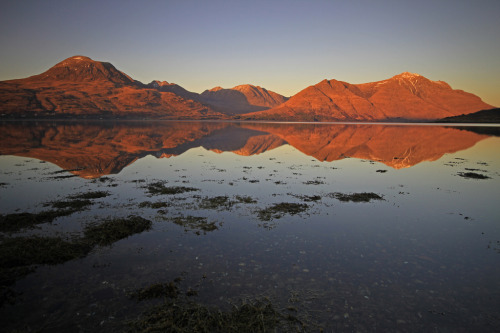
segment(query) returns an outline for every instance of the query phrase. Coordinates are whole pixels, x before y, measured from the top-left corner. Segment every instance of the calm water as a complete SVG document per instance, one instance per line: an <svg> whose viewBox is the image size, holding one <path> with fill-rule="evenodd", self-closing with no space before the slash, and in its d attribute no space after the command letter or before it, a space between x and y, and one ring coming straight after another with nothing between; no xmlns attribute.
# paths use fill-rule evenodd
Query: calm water
<svg viewBox="0 0 500 333"><path fill-rule="evenodd" d="M499 127L460 127L424 125L280 124L197 122L89 123L3 123L0 130L0 215L43 211L48 203L81 193L98 190L110 192L107 197L95 199L89 208L28 230L2 234L2 239L26 235L79 236L85 226L112 217L141 216L154 222L152 229L106 246L96 247L85 257L57 265L37 265L36 270L7 288L17 294L14 304L6 303L0 308L0 325L8 331L18 329L50 331L124 331L126 322L136 318L156 301L138 303L127 296L132 290L182 277L181 288L197 290L196 302L225 309L244 300L267 297L278 309L294 308L294 314L308 324L308 331L412 331L447 332L494 331L500 327L500 145ZM302 212L264 220L258 212L277 203L298 203L308 205ZM151 195L146 186L163 180L165 186L193 187L196 191L172 195ZM173 223L173 217L202 217L218 227L210 232ZM370 191L384 198L367 202L342 202L333 193L351 194ZM210 207L203 205L204 200L225 195L232 204ZM144 202L165 203L161 208L148 207ZM251 197L247 204L236 198ZM478 175L489 177L484 179L470 178Z"/></svg>

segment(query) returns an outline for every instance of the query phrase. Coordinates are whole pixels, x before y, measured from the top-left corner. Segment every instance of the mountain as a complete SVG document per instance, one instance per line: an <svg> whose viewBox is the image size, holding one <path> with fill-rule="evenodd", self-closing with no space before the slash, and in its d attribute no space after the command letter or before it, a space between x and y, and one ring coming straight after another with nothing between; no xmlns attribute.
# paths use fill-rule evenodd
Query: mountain
<svg viewBox="0 0 500 333"><path fill-rule="evenodd" d="M383 81L361 84L355 84L334 80L324 80L299 92L284 103L269 110L245 115L245 119L273 120L316 121L383 121L406 120L414 121L439 119L450 116L465 114L493 107L481 101L479 97L461 90L454 90L446 83L442 81L432 81L418 74L405 72Z"/></svg>
<svg viewBox="0 0 500 333"><path fill-rule="evenodd" d="M0 82L0 114L8 116L21 117L31 117L35 116L52 117L117 117L177 119L202 119L225 118L227 117L198 102L184 98L172 92L166 92L146 86L118 70L111 63L95 61L85 56L74 56L63 61L41 74L22 79L4 81Z"/></svg>
<svg viewBox="0 0 500 333"><path fill-rule="evenodd" d="M500 108L493 108L495 109L483 110L474 113L458 115L459 116L447 117L439 120L436 122L445 123L500 123Z"/></svg>
<svg viewBox="0 0 500 333"><path fill-rule="evenodd" d="M199 94L189 91L178 85L174 83L169 83L166 81L161 81L155 80L150 83L147 86L150 88L156 89L163 92L170 92L175 94L183 98L188 100L192 100L200 102L201 100Z"/></svg>
<svg viewBox="0 0 500 333"><path fill-rule="evenodd" d="M93 82L98 81L111 82L117 85L132 85L136 83L132 78L115 68L111 63L94 61L88 57L82 56L74 56L60 62L45 72L25 79L20 80L24 82L55 82L60 81L83 82Z"/></svg>
<svg viewBox="0 0 500 333"><path fill-rule="evenodd" d="M216 87L201 93L199 101L210 106L220 112L227 114L243 114L268 109L281 104L287 100L287 98L281 95L261 87L247 84L234 87L230 89L224 89L220 87Z"/></svg>
<svg viewBox="0 0 500 333"><path fill-rule="evenodd" d="M266 107L270 108L275 107L287 101L288 98L274 92L261 87L248 84L240 85L232 88L232 90L238 91L242 93L246 98L249 104L261 107Z"/></svg>

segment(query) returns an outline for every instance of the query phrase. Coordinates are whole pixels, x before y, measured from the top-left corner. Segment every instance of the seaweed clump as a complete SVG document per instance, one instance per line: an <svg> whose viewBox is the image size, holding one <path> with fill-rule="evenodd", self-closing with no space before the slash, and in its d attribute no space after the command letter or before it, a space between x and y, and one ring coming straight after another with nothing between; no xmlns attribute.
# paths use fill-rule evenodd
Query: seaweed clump
<svg viewBox="0 0 500 333"><path fill-rule="evenodd" d="M17 280L34 271L34 265L43 264L53 265L60 264L73 259L83 257L89 253L91 249L90 245L83 242L73 242L54 237L45 237L34 236L30 237L17 237L4 239L0 246L0 306L7 302L13 303L15 298L14 292L7 287L13 284Z"/></svg>
<svg viewBox="0 0 500 333"><path fill-rule="evenodd" d="M207 209L226 209L230 208L233 204L233 203L229 198L228 196L218 196L214 197L207 197L202 199L200 204L200 208Z"/></svg>
<svg viewBox="0 0 500 333"><path fill-rule="evenodd" d="M58 217L70 215L76 211L72 209L67 209L63 210L52 210L44 211L37 213L26 213L28 212L10 214L4 215L0 215L0 232L16 232L22 229L30 228L34 228L36 225L51 222Z"/></svg>
<svg viewBox="0 0 500 333"><path fill-rule="evenodd" d="M206 217L199 217L188 215L190 216L183 216L171 218L172 222L178 225L183 226L185 231L194 231L196 235L200 235L202 231L204 235L205 233L219 229L215 222L208 222ZM218 224L221 225L221 223Z"/></svg>
<svg viewBox="0 0 500 333"><path fill-rule="evenodd" d="M490 179L491 177L481 174L473 172L459 172L458 175L464 178L473 179Z"/></svg>
<svg viewBox="0 0 500 333"><path fill-rule="evenodd" d="M143 300L147 300L157 298L177 298L179 294L179 289L177 285L173 282L166 283L156 283L145 288L140 289L135 291L130 294L130 297L139 301Z"/></svg>
<svg viewBox="0 0 500 333"><path fill-rule="evenodd" d="M178 186L165 186L165 182L163 181L159 181L157 182L151 183L149 184L145 187L151 195L170 195L186 193L187 192L197 191L200 189L190 187Z"/></svg>
<svg viewBox="0 0 500 333"><path fill-rule="evenodd" d="M126 218L120 218L107 220L99 224L93 224L86 227L84 231L84 240L93 245L107 246L115 242L128 237L134 234L139 233L151 229L152 225L151 221L135 215L131 215Z"/></svg>
<svg viewBox="0 0 500 333"><path fill-rule="evenodd" d="M173 282L168 283L158 283L132 293L130 297L140 300L164 297L164 301L161 305L150 308L137 319L129 323L130 332L259 332L281 331L294 332L301 332L305 330L305 325L296 317L290 314L285 314L275 309L272 303L268 299L246 301L239 305L233 305L231 309L225 311L219 308L206 306L192 301L187 298L198 293L193 293L191 289L182 298L178 286Z"/></svg>
<svg viewBox="0 0 500 333"><path fill-rule="evenodd" d="M43 237L37 236L4 238L0 244L0 306L6 302L13 302L16 294L8 287L24 276L34 271L37 265L45 264L50 265L61 264L68 261L86 256L94 246L110 245L119 240L144 231L151 228L152 222L143 218L135 216L130 216L125 219L118 219L108 220L98 225L91 225L86 227L84 231L84 236L71 240L66 240L59 237Z"/></svg>
<svg viewBox="0 0 500 333"><path fill-rule="evenodd" d="M193 302L176 303L172 302L167 302L151 309L143 315L143 317L130 323L130 332L269 332L279 330L291 332L303 332L304 324L295 316L283 314L276 310L270 302L257 300L256 301L244 303L239 306L235 306L229 311L223 311L214 307L209 307Z"/></svg>
<svg viewBox="0 0 500 333"><path fill-rule="evenodd" d="M236 195L235 199L240 203L251 204L257 203L257 200L250 196L248 196Z"/></svg>
<svg viewBox="0 0 500 333"><path fill-rule="evenodd" d="M21 213L16 213L4 215L0 215L0 232L16 232L24 229L36 227L38 224L49 223L59 217L66 216L85 209L94 203L90 200L108 196L110 192L102 191L91 191L74 195L67 197L71 200L52 201L44 204L45 207L50 206L54 209L42 211L37 213L29 213L25 212Z"/></svg>
<svg viewBox="0 0 500 333"><path fill-rule="evenodd" d="M329 194L329 196L334 198L343 202L369 202L372 200L384 200L383 197L375 193L371 192L363 192L347 194L338 192L333 193Z"/></svg>
<svg viewBox="0 0 500 333"><path fill-rule="evenodd" d="M85 192L76 194L69 197L71 199L87 199L85 200L92 199L96 199L106 197L110 195L111 194L107 191L88 191L90 192Z"/></svg>
<svg viewBox="0 0 500 333"><path fill-rule="evenodd" d="M310 207L306 204L292 203L282 202L284 203L277 203L269 207L262 209L258 211L258 215L259 219L265 221L269 221L272 219L278 219L282 217L286 214L293 215L306 211Z"/></svg>

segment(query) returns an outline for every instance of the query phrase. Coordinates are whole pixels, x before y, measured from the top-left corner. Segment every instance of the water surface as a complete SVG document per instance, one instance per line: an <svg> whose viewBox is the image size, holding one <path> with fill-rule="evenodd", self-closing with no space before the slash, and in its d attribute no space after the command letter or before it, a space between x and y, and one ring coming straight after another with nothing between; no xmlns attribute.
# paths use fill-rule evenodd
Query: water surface
<svg viewBox="0 0 500 333"><path fill-rule="evenodd" d="M6 288L16 294L13 304L6 301L0 309L1 324L8 329L104 331L124 331L127 322L136 318L156 301L137 303L128 296L132 290L182 277L181 289L197 291L195 302L225 309L246 299L265 298L284 311L291 311L307 324L307 330L370 331L492 331L500 325L500 205L500 140L497 127L375 124L306 124L187 122L97 123L12 122L2 124L0 131L0 215L47 210L47 203L65 200L71 195L104 190L108 196L93 200L90 207L31 229L3 233L2 239L28 235L55 235L78 238L85 226L110 218L136 215L153 221L153 228L106 246L97 246L83 258L56 265L38 265L34 271ZM152 195L147 185L159 184L197 189L188 193ZM298 214L287 212L267 218L261 212L279 203L303 205ZM375 193L384 199L365 202L340 201L339 194ZM217 228L205 230L199 226L174 224L175 218L198 217ZM226 201L211 206L206 203L218 197Z"/></svg>

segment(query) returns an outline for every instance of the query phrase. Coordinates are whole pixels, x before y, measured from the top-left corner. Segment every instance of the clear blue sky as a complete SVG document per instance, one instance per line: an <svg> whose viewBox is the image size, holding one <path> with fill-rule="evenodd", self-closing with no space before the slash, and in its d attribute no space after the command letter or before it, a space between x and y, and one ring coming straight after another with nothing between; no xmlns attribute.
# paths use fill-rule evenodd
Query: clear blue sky
<svg viewBox="0 0 500 333"><path fill-rule="evenodd" d="M455 89L461 89L478 95L486 102L500 107L500 0L364 1L260 1L256 0L238 1L105 1L25 1L10 0L0 3L0 80L20 78L41 73L63 59L75 55L86 55L95 60L110 62L135 79L147 83L155 79L177 83L189 90L198 92L217 86L229 88L239 84L252 83L288 96L326 78L358 83L382 80L404 71L415 72L434 80L445 80Z"/></svg>

